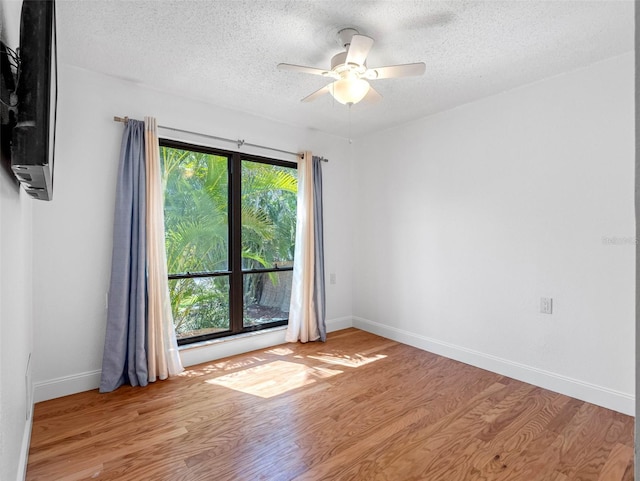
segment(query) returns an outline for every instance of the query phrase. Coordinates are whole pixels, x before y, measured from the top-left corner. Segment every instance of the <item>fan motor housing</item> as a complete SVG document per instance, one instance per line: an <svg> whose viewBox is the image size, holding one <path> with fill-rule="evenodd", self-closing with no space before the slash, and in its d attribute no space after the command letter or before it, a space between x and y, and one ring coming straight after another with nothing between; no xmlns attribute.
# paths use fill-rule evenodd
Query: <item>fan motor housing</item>
<svg viewBox="0 0 640 481"><path fill-rule="evenodd" d="M348 28L344 28L337 32L337 40L340 47L345 48L350 44L353 36L359 34L358 30L349 26Z"/></svg>
<svg viewBox="0 0 640 481"><path fill-rule="evenodd" d="M362 75L367 69L366 62L360 65L354 63L348 64L345 63L347 55L347 52L341 52L332 57L331 62L331 70L337 73L341 73L346 71L350 71L359 75Z"/></svg>
<svg viewBox="0 0 640 481"><path fill-rule="evenodd" d="M347 56L347 52L341 52L332 57L331 62L331 69L334 70L338 67L345 64L346 56Z"/></svg>

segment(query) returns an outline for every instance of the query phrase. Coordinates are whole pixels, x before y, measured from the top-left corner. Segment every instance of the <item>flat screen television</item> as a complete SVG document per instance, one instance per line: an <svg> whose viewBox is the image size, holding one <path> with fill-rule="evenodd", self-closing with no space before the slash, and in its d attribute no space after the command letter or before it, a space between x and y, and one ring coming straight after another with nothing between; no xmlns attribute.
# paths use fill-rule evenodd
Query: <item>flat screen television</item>
<svg viewBox="0 0 640 481"><path fill-rule="evenodd" d="M15 95L16 72L18 63L16 51L7 46L4 42L0 41L0 165L2 169L7 171L8 175L13 179L15 179L11 169L11 143L12 133L16 123L16 113L17 99Z"/></svg>
<svg viewBox="0 0 640 481"><path fill-rule="evenodd" d="M35 199L44 200L52 200L53 186L57 94L56 32L55 25L55 2L51 0L24 0L21 13L19 61L16 90L17 97L16 124L13 129L11 151L11 168L27 193Z"/></svg>

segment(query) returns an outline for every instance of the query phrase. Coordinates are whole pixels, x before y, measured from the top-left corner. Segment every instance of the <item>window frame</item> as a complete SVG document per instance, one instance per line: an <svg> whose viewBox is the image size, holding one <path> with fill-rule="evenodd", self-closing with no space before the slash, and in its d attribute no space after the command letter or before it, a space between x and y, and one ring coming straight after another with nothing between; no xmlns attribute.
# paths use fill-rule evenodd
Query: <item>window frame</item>
<svg viewBox="0 0 640 481"><path fill-rule="evenodd" d="M172 274L168 273L168 280L181 279L204 278L223 276L229 276L229 330L190 337L176 340L179 346L187 345L210 340L287 325L288 319L248 327L244 327L244 275L288 271L293 271L293 266L280 267L276 264L273 268L242 269L242 161L247 161L276 166L298 169L298 162L275 159L267 157L216 148L165 138L159 138L159 146L184 150L219 156L227 158L228 192L228 270L207 272Z"/></svg>

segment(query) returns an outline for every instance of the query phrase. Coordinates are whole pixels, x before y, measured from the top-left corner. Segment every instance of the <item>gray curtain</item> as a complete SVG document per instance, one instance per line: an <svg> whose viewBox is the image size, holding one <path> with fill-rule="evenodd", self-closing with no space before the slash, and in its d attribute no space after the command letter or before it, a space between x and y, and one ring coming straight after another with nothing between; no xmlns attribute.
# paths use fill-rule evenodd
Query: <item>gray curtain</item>
<svg viewBox="0 0 640 481"><path fill-rule="evenodd" d="M315 218L314 231L314 242L315 246L314 259L314 270L315 274L314 291L314 301L319 332L321 341L326 342L326 320L325 309L326 305L325 294L325 287L323 229L323 213L322 190L322 159L314 155L312 159L313 174L314 220Z"/></svg>
<svg viewBox="0 0 640 481"><path fill-rule="evenodd" d="M126 383L135 386L146 386L148 382L146 346L146 270L145 185L145 163L144 122L130 119L126 124L123 135L118 173L114 222L112 264L108 303L107 323L100 388L100 392L109 392Z"/></svg>

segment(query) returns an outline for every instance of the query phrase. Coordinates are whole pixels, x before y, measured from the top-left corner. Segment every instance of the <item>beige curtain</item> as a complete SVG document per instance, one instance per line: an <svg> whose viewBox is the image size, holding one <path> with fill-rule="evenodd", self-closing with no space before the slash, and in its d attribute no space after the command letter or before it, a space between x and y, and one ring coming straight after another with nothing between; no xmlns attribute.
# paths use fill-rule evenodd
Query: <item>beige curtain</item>
<svg viewBox="0 0 640 481"><path fill-rule="evenodd" d="M145 117L145 152L147 184L146 197L147 262L148 275L148 312L147 345L148 378L149 382L175 375L183 371L175 334L169 295L165 243L163 200L158 136L156 119L152 117Z"/></svg>
<svg viewBox="0 0 640 481"><path fill-rule="evenodd" d="M312 153L306 151L302 160L298 161L298 183L296 232L293 275L289 319L286 335L286 342L305 342L318 340L320 336L314 302L314 221L313 188Z"/></svg>

